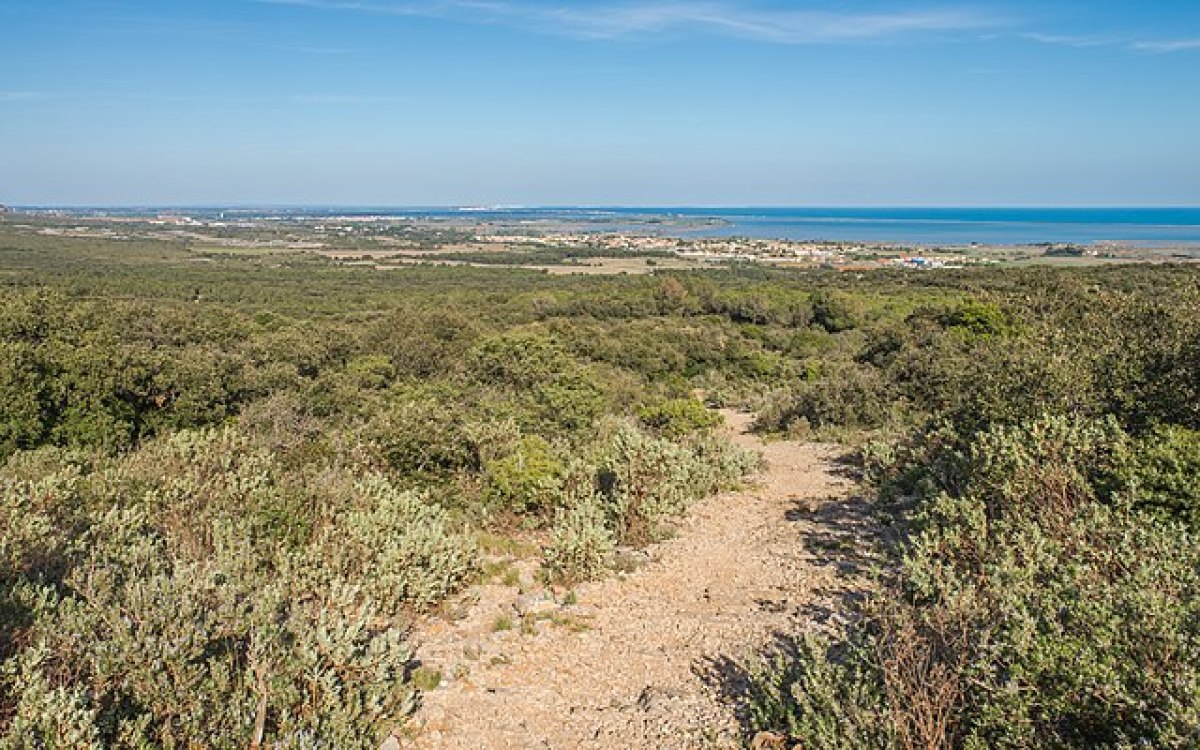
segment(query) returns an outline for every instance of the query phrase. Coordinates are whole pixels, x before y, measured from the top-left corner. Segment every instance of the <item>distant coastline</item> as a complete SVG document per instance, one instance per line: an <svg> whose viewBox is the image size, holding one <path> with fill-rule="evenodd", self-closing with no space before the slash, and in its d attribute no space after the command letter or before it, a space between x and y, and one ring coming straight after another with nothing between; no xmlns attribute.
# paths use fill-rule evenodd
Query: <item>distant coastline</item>
<svg viewBox="0 0 1200 750"><path fill-rule="evenodd" d="M1200 245L1200 207L1072 208L957 208L737 207L538 207L510 206L412 207L360 206L197 207L175 206L93 207L14 206L13 212L119 217L140 217L174 213L208 219L219 215L246 220L298 220L337 217L374 217L454 223L484 223L527 228L570 226L585 231L695 238L740 237L758 239L891 242L920 245L1031 245L1049 243L1093 244L1114 243L1153 246Z"/></svg>

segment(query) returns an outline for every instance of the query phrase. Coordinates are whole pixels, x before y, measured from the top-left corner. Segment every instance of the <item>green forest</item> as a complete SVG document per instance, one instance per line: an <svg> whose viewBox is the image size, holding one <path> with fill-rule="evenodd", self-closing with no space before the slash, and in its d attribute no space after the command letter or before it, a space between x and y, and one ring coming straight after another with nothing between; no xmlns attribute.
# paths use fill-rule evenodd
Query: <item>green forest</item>
<svg viewBox="0 0 1200 750"><path fill-rule="evenodd" d="M796 632L750 667L746 732L777 731L804 748L1195 748L1200 738L1200 276L1192 265L848 272L743 266L639 276L558 276L515 268L418 265L383 272L302 253L203 255L178 242L42 236L0 223L0 748L374 748L421 699L411 666L410 625L486 575L483 552L516 543L538 550L548 580L564 587L608 575L614 550L660 541L692 502L750 481L760 460L720 437L718 405L752 410L763 435L839 442L887 537L873 590L836 636Z"/></svg>

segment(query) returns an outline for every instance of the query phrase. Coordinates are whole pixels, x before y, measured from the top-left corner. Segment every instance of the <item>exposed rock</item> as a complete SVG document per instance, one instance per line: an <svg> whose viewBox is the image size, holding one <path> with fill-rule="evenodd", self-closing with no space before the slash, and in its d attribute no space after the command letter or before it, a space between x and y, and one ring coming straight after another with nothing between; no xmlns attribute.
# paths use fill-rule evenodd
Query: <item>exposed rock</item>
<svg viewBox="0 0 1200 750"><path fill-rule="evenodd" d="M652 556L648 551L627 547L620 547L613 553L612 567L619 572L632 573L652 562Z"/></svg>
<svg viewBox="0 0 1200 750"><path fill-rule="evenodd" d="M777 733L762 731L754 735L750 745L750 750L788 750L788 746L787 737Z"/></svg>
<svg viewBox="0 0 1200 750"><path fill-rule="evenodd" d="M398 737L394 734L390 734L380 746L378 750L403 750L403 746Z"/></svg>
<svg viewBox="0 0 1200 750"><path fill-rule="evenodd" d="M518 616L523 617L535 615L553 611L558 609L558 605L548 591L540 590L535 592L518 596L513 603L514 610Z"/></svg>

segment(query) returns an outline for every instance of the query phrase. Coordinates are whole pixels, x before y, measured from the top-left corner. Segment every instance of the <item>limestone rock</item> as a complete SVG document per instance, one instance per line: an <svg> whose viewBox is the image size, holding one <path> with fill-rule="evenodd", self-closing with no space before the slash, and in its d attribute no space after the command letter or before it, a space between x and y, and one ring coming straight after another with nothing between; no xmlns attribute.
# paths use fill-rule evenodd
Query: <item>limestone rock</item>
<svg viewBox="0 0 1200 750"><path fill-rule="evenodd" d="M754 735L750 746L751 750L789 750L786 736L771 732L761 731Z"/></svg>

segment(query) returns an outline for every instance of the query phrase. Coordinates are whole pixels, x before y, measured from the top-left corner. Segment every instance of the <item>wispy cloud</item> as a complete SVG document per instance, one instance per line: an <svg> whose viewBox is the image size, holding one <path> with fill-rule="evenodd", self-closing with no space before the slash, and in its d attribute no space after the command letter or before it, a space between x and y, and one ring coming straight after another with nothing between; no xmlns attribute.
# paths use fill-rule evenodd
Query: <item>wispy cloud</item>
<svg viewBox="0 0 1200 750"><path fill-rule="evenodd" d="M1102 47L1117 47L1138 52L1164 54L1194 50L1200 50L1200 38L1190 39L1177 39L1157 40L1110 36L1082 36L1031 32L1020 34L1022 38L1042 44L1079 48Z"/></svg>
<svg viewBox="0 0 1200 750"><path fill-rule="evenodd" d="M288 97L288 101L299 104L328 105L355 105L386 104L400 102L404 100L398 97L352 94L299 94Z"/></svg>
<svg viewBox="0 0 1200 750"><path fill-rule="evenodd" d="M794 44L890 38L912 33L958 31L989 27L993 21L968 11L951 10L915 11L887 14L840 13L792 11L754 11L718 5L650 5L587 11L559 11L550 19L560 23L563 29L585 36L602 37L619 37L634 34L660 32L678 28L691 28L765 41Z"/></svg>
<svg viewBox="0 0 1200 750"><path fill-rule="evenodd" d="M589 39L615 39L688 30L783 44L811 44L827 42L880 40L921 33L958 32L996 28L1006 25L1004 19L977 11L960 8L915 9L890 13L791 11L727 3L648 0L604 7L552 6L485 0L445 0L418 4L351 0L254 0L261 3L396 16L441 18L469 23L518 25L538 31Z"/></svg>
<svg viewBox="0 0 1200 750"><path fill-rule="evenodd" d="M1200 50L1200 38L1193 39L1159 40L1147 41L1137 41L1131 44L1133 48L1142 51L1156 53L1168 53L1192 50Z"/></svg>
<svg viewBox="0 0 1200 750"><path fill-rule="evenodd" d="M0 103L9 103L33 101L38 101L50 98L49 94L44 92L30 91L0 91Z"/></svg>
<svg viewBox="0 0 1200 750"><path fill-rule="evenodd" d="M349 92L301 92L292 94L283 93L258 96L243 96L220 94L173 94L169 95L149 94L142 97L144 101L161 101L200 107L235 107L288 105L339 106L378 105L408 102L406 98L381 94L369 94Z"/></svg>
<svg viewBox="0 0 1200 750"><path fill-rule="evenodd" d="M305 55L332 56L348 55L353 51L347 48L304 45L276 45L272 49L279 52L291 53Z"/></svg>
<svg viewBox="0 0 1200 750"><path fill-rule="evenodd" d="M370 94L347 92L330 92L284 93L261 96L241 96L222 94L143 92L107 92L90 90L86 92L68 92L0 91L0 104L48 100L71 103L89 107L144 105L148 103L160 103L201 108L262 106L279 105L350 106L383 105L408 102L407 98L382 94Z"/></svg>
<svg viewBox="0 0 1200 750"><path fill-rule="evenodd" d="M1036 32L1021 33L1022 38L1043 44L1081 48L1111 46L1126 43L1121 40L1100 36L1087 36L1060 34L1051 34Z"/></svg>

